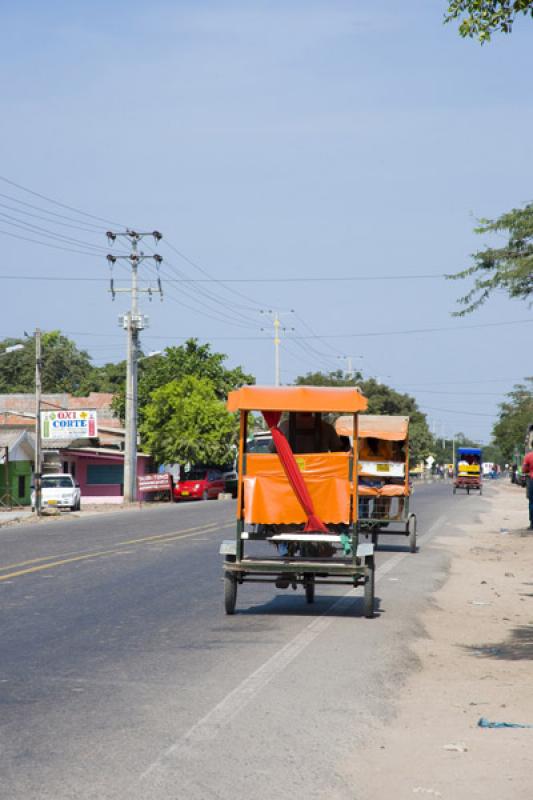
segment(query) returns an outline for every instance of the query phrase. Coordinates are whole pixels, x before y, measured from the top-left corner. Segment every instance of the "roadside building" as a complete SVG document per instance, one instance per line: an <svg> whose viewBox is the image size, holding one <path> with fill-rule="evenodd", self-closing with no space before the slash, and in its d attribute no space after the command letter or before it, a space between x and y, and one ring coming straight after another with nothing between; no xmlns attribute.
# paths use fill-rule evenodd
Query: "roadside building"
<svg viewBox="0 0 533 800"><path fill-rule="evenodd" d="M0 507L22 506L31 505L31 487L34 463L35 449L35 438L33 434L25 430L20 431L15 430L11 431L0 431Z"/></svg>
<svg viewBox="0 0 533 800"><path fill-rule="evenodd" d="M97 416L97 432L95 436L68 440L47 438L42 441L43 473L60 472L69 472L80 485L82 502L103 503L123 503L123 487L125 431L112 408L113 395L109 393L92 393L85 397L75 397L67 393L43 394L41 407L43 411L95 411ZM27 457L24 475L32 474L35 457L35 398L33 394L2 394L0 398L0 443L6 436L13 442L23 434ZM148 455L139 453L137 466L138 474L143 475L151 471L151 460ZM30 503L29 491L30 480L25 495ZM21 480L16 487L22 489L23 485ZM18 468L13 466L13 474L23 474L14 471Z"/></svg>

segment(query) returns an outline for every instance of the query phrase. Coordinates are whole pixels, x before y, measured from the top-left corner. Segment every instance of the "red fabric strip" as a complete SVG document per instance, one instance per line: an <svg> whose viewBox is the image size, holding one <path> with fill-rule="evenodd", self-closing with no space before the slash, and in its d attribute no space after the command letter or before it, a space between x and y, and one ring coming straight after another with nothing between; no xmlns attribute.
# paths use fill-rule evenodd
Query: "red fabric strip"
<svg viewBox="0 0 533 800"><path fill-rule="evenodd" d="M272 434L274 445L288 480L301 506L308 518L304 531L309 532L318 532L329 533L328 529L322 521L315 514L313 502L289 443L281 430L277 427L281 418L281 412L277 411L272 412L262 411L263 415Z"/></svg>

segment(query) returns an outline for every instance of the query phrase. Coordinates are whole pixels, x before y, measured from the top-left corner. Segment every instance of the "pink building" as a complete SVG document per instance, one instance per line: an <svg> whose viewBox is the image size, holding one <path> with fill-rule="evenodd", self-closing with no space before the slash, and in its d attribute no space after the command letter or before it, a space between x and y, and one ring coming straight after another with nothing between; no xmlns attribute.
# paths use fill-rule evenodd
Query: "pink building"
<svg viewBox="0 0 533 800"><path fill-rule="evenodd" d="M112 407L113 394L92 392L86 397L75 397L67 393L42 394L42 410L96 410L98 419L98 431L96 437L89 439L78 439L67 443L63 440L43 440L43 472L70 472L80 485L82 503L123 503L124 444L125 432ZM35 397L32 393L0 395L0 433L35 431ZM143 475L151 472L151 458L145 454L139 454L137 464L138 475ZM140 495L141 500L148 499Z"/></svg>
<svg viewBox="0 0 533 800"><path fill-rule="evenodd" d="M124 463L123 453L106 448L94 448L86 447L78 449L69 448L59 450L62 472L69 472L80 484L82 503L123 503L123 485ZM150 465L151 461L150 457L144 454L139 454L137 461L137 469L138 475L148 474L151 470ZM140 501L145 497L139 496Z"/></svg>

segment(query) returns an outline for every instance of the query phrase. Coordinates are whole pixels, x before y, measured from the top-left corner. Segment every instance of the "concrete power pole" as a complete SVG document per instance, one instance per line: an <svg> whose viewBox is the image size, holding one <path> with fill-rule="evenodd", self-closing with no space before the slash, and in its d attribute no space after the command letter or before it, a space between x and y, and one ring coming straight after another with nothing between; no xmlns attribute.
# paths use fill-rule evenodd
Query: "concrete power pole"
<svg viewBox="0 0 533 800"><path fill-rule="evenodd" d="M274 344L275 371L275 386L281 386L280 367L280 355L281 333L288 331L294 331L294 328L287 328L282 326L280 319L280 312L271 310L261 310L260 314L270 314L273 318L274 336L273 340ZM285 313L294 313L293 309L291 311ZM262 328L260 329L263 331L266 329Z"/></svg>
<svg viewBox="0 0 533 800"><path fill-rule="evenodd" d="M364 357L361 355L354 356L344 355L340 355L336 357L340 360L346 360L346 366L345 375L347 379L353 379L355 374L353 364L353 360L354 358L358 359L362 359Z"/></svg>
<svg viewBox="0 0 533 800"><path fill-rule="evenodd" d="M42 361L41 344L41 331L38 327L35 331L35 407L36 423L35 434L36 438L35 445L35 461L34 476L35 498L35 512L37 516L41 516L42 500L42 458L41 435L41 391L42 387L41 382Z"/></svg>
<svg viewBox="0 0 533 800"><path fill-rule="evenodd" d="M137 385L137 368L139 345L139 333L147 326L148 320L144 315L139 313L139 293L147 293L151 301L153 294L163 295L160 278L157 279L157 287L139 288L138 279L138 268L142 262L149 259L153 260L158 269L163 259L159 254L147 255L138 251L138 244L145 236L153 236L156 246L163 236L157 230L149 233L128 230L124 232L107 232L108 241L112 244L119 237L126 237L129 241L131 249L130 255L108 255L107 258L112 268L116 261L120 259L129 261L131 268L131 288L115 288L112 277L110 291L114 301L116 293L129 293L131 297L131 310L119 318L119 322L127 333L127 359L124 462L124 503L135 502L137 495L137 409L138 404Z"/></svg>

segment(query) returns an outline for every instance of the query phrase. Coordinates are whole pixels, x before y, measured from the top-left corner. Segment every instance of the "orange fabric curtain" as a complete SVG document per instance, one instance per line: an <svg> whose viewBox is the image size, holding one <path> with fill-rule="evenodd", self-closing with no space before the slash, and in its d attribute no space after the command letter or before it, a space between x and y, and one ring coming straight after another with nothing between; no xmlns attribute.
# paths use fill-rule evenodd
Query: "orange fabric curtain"
<svg viewBox="0 0 533 800"><path fill-rule="evenodd" d="M287 478L303 510L307 517L307 521L304 530L308 532L318 532L329 533L328 529L315 513L313 502L288 441L278 426L282 413L278 411L262 411L263 415L272 434L274 445Z"/></svg>

